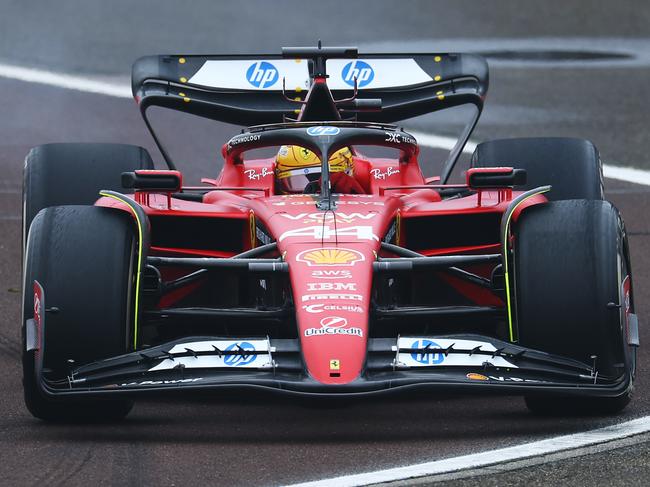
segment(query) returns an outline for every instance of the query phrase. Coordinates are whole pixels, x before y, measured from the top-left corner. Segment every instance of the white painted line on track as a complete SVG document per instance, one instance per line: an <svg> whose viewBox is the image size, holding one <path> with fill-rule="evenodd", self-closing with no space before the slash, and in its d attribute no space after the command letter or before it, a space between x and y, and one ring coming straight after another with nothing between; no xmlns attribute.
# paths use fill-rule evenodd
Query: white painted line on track
<svg viewBox="0 0 650 487"><path fill-rule="evenodd" d="M22 67L14 65L4 64L0 64L0 77L33 83L37 83L51 86L83 92L99 94L121 98L132 98L130 86L121 84L89 79L85 77L76 76L39 69Z"/></svg>
<svg viewBox="0 0 650 487"><path fill-rule="evenodd" d="M629 182L642 185L650 186L650 171L638 169L630 167L619 166L615 166L607 164L603 164L603 174L605 178L615 179L617 180Z"/></svg>
<svg viewBox="0 0 650 487"><path fill-rule="evenodd" d="M531 458L594 445L617 440L645 433L650 432L650 415L633 420L598 429L548 439L480 453L476 453L430 462L371 472L337 477L297 484L293 484L289 487L326 487L334 485L338 487L346 487L363 486L394 481L399 481L478 468Z"/></svg>
<svg viewBox="0 0 650 487"><path fill-rule="evenodd" d="M0 77L27 82L43 84L60 88L121 98L132 98L131 88L127 84L114 83L40 69L0 63ZM644 185L650 185L650 171L627 167L616 166L603 164L604 177ZM417 132L411 132L422 146L451 150L457 140L453 137ZM475 150L477 143L469 141L462 152L471 153Z"/></svg>
<svg viewBox="0 0 650 487"><path fill-rule="evenodd" d="M426 146L426 147L450 150L454 147L458 139L454 137L433 134L429 133L408 130L406 131L415 137L419 145ZM463 150L464 153L472 154L476 148L478 144L470 140L468 141Z"/></svg>
<svg viewBox="0 0 650 487"><path fill-rule="evenodd" d="M613 179L643 185L650 186L650 171L638 169L630 167L618 166L607 164L603 164L603 174L605 178ZM437 135L414 131L409 131L416 139L420 145L432 148L437 148L449 150L455 145L457 139L453 137ZM476 148L477 143L469 140L462 152L472 154Z"/></svg>

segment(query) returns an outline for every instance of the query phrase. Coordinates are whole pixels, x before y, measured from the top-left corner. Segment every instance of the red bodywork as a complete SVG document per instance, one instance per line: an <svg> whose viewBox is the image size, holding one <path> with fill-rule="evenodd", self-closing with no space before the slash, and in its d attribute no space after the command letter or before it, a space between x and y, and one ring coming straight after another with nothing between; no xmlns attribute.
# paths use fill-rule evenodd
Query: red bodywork
<svg viewBox="0 0 650 487"><path fill-rule="evenodd" d="M228 257L237 253L219 248L219 223L225 219L243 219L242 250L250 249L266 238L277 242L279 255L288 263L297 326L305 367L313 379L324 384L348 384L360 375L365 364L372 302L373 263L382 252L379 244L388 236L393 243L412 249L411 235L406 231L409 220L416 218L473 215L500 217L515 194L508 189L478 191L465 197L443 200L435 186L427 186L415 157L407 162L386 159L372 160L355 157L355 178L368 193L363 195L335 195L337 207L335 211L319 211L313 195L276 195L274 189L274 159L240 161L227 158L218 180L203 180L213 186L233 189L208 191L201 202L186 201L163 194L134 195L149 217L214 217L215 249L163 248L153 242L150 253L155 255ZM470 282L444 275L447 284L478 305L504 305L494 294ZM498 253L500 244L496 240L478 245L460 245L414 249L425 255L487 253ZM164 307L194 291L198 287L195 283L168 296L157 305ZM126 208L123 204L113 199L101 198L97 205ZM544 196L536 196L525 202L518 209L544 201ZM471 270L478 274L490 271L479 267Z"/></svg>

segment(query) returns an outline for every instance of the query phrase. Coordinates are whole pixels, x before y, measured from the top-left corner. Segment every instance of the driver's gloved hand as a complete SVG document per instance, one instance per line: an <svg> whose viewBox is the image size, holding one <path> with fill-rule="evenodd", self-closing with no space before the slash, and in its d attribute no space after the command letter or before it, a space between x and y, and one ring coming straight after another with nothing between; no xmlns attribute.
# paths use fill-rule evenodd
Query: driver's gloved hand
<svg viewBox="0 0 650 487"><path fill-rule="evenodd" d="M365 194L365 192L361 185L352 177L342 172L330 173L331 188L333 193L350 194Z"/></svg>

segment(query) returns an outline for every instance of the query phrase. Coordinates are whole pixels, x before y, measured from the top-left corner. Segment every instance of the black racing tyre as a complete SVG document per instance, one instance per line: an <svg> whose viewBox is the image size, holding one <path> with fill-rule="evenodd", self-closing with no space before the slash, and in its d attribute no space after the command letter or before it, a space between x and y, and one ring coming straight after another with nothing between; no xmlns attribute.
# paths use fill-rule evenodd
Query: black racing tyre
<svg viewBox="0 0 650 487"><path fill-rule="evenodd" d="M121 173L141 169L154 169L152 160L146 149L134 145L99 143L56 143L38 146L32 149L26 157L23 178L23 242L33 218L40 210L51 206L70 205L92 205L99 197L98 192L102 189L121 191Z"/></svg>
<svg viewBox="0 0 650 487"><path fill-rule="evenodd" d="M626 276L631 277L625 229L618 211L608 201L568 200L538 205L524 210L515 227L514 266L516 305L516 320L520 345L571 358L591 365L594 357L599 376L620 379L630 377L630 388L619 397L591 398L576 397L554 398L531 396L526 398L527 405L533 412L541 414L609 414L622 410L630 401L636 362L636 347L628 345L625 306L616 307L625 302L624 283ZM632 289L630 285L629 296L633 308Z"/></svg>
<svg viewBox="0 0 650 487"><path fill-rule="evenodd" d="M103 421L123 418L131 410L132 402L127 400L56 400L43 396L37 386L35 375L35 352L26 350L24 323L34 315L33 281L38 281L43 287L45 306L49 309L56 308L57 312L45 312L44 339L44 367L49 378L56 380L67 378L71 361L77 366L107 357L123 354L132 349L133 281L136 262L136 239L131 216L118 210L91 206L56 206L42 210L34 219L29 232L26 250L23 287L23 381L26 406L35 417L51 421Z"/></svg>
<svg viewBox="0 0 650 487"><path fill-rule="evenodd" d="M573 138L549 138L519 138L494 140L480 143L472 155L471 167L496 167L505 166L525 169L527 173L527 183L522 189L530 189L545 185L551 185L553 190L544 196L553 201L576 199L603 200L603 188L602 165L597 148L588 140Z"/></svg>

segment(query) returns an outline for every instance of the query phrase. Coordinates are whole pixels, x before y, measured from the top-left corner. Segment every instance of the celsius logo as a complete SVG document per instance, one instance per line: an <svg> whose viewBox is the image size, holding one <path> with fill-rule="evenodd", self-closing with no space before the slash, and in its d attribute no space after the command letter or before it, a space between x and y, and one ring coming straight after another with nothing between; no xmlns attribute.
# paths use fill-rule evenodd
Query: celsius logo
<svg viewBox="0 0 650 487"><path fill-rule="evenodd" d="M431 348L436 349L441 348L438 344L432 341L423 339L414 341L410 348L413 349L419 349L420 351L412 353L411 354L412 359L424 365L434 365L442 363L445 357L444 357L443 353L437 353L427 351Z"/></svg>
<svg viewBox="0 0 650 487"><path fill-rule="evenodd" d="M374 78L374 71L372 67L364 61L356 60L348 63L342 70L342 77L344 82L350 86L354 86L354 79L357 78L357 86L361 88L371 83Z"/></svg>
<svg viewBox="0 0 650 487"><path fill-rule="evenodd" d="M277 82L279 76L278 71L273 64L264 61L260 61L252 64L248 69L246 73L246 77L249 83L255 87L264 89L273 85Z"/></svg>
<svg viewBox="0 0 650 487"><path fill-rule="evenodd" d="M307 129L307 134L311 136L337 135L340 131L340 129L336 127L320 126L314 126L316 127L311 127Z"/></svg>
<svg viewBox="0 0 650 487"><path fill-rule="evenodd" d="M254 345L248 342L241 342L239 343L234 343L226 348L225 351L228 352L236 350L243 353L244 353L249 351L253 353L246 355L227 355L224 359L225 365L232 366L236 367L246 365L253 362L257 357Z"/></svg>

